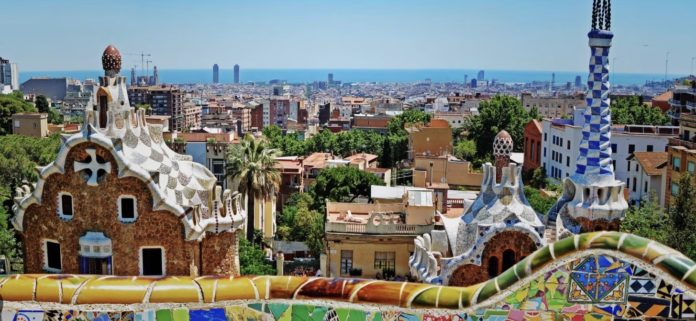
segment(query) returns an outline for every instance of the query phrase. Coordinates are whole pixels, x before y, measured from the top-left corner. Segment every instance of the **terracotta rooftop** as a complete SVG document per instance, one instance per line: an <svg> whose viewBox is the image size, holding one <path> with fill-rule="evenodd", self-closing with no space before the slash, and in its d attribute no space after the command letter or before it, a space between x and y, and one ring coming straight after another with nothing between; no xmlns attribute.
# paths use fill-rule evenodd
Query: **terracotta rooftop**
<svg viewBox="0 0 696 321"><path fill-rule="evenodd" d="M648 176L660 175L660 170L662 166L666 164L668 160L668 152L634 152L631 158L635 158Z"/></svg>
<svg viewBox="0 0 696 321"><path fill-rule="evenodd" d="M365 153L357 153L347 157L346 156L346 160L348 160L354 163L364 160L368 161L366 162L371 162L377 159L378 155L371 154Z"/></svg>

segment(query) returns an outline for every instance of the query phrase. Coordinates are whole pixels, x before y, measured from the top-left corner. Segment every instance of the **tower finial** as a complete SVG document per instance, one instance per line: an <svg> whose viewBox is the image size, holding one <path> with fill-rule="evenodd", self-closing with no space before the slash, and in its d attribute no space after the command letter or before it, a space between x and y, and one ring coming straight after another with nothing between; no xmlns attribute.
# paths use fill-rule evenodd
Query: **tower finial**
<svg viewBox="0 0 696 321"><path fill-rule="evenodd" d="M609 31L611 26L611 0L593 0L592 25L592 30L605 30Z"/></svg>

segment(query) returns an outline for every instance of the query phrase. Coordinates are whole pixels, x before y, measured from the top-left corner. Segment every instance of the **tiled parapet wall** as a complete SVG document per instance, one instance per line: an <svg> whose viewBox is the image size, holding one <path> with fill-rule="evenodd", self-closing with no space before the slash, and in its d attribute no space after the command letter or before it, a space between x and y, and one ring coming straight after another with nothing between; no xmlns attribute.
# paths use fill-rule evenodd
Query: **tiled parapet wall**
<svg viewBox="0 0 696 321"><path fill-rule="evenodd" d="M3 320L32 321L55 320L139 321L246 320L501 320L611 320L696 319L696 264L682 255L658 243L632 235L615 232L598 232L579 235L545 246L496 278L470 287L450 287L413 283L369 280L266 276L236 278L212 276L195 278L185 277L150 278L61 275L17 275L2 279L0 291L3 301Z"/></svg>

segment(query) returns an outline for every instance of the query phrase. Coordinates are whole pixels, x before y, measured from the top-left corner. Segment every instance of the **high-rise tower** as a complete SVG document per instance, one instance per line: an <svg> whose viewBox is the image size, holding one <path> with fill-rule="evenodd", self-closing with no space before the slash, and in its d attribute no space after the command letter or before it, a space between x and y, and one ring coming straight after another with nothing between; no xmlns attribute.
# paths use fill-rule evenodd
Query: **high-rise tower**
<svg viewBox="0 0 696 321"><path fill-rule="evenodd" d="M214 84L218 84L219 82L219 68L218 64L214 64L213 67L213 82Z"/></svg>
<svg viewBox="0 0 696 321"><path fill-rule="evenodd" d="M609 52L613 36L610 30L611 14L610 9L611 5L609 0L594 0L591 30L588 35L591 52L588 81L587 106L584 112L584 123L575 173L564 181L563 194L549 212L549 220L556 220L556 234L558 238L579 233L598 230L617 230L627 208L627 204L623 196L624 183L615 179L611 156L612 151L610 142L611 130L610 98L608 97L610 88L609 77Z"/></svg>
<svg viewBox="0 0 696 321"><path fill-rule="evenodd" d="M234 67L234 83L237 84L240 82L240 66L237 64L235 64Z"/></svg>

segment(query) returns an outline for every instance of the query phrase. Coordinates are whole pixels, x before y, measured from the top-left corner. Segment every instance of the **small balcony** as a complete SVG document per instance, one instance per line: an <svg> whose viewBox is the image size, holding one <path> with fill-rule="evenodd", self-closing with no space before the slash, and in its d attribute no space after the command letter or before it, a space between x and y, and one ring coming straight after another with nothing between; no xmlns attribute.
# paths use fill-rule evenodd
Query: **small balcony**
<svg viewBox="0 0 696 321"><path fill-rule="evenodd" d="M688 149L696 150L696 142L695 142L684 140L680 138L669 138L668 141L668 145L671 146L680 146L684 147Z"/></svg>

